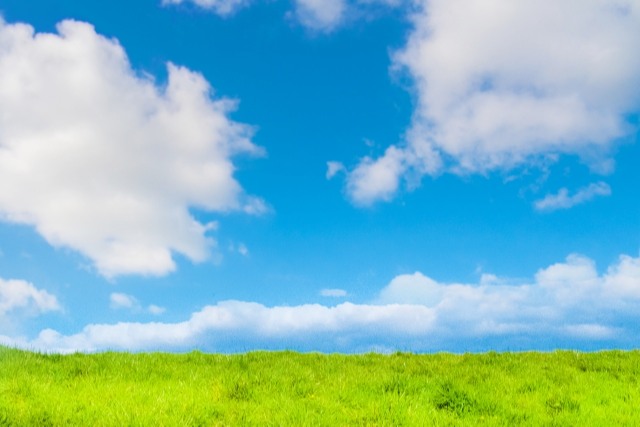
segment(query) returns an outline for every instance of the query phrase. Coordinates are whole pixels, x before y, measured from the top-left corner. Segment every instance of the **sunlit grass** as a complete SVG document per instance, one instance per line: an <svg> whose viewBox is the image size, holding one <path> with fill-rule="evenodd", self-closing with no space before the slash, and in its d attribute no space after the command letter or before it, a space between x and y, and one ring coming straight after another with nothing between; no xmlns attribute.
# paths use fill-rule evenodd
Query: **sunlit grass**
<svg viewBox="0 0 640 427"><path fill-rule="evenodd" d="M593 425L640 425L640 352L577 353L573 352L537 353L492 353L472 355L437 354L433 355L394 354L338 355L302 354L291 352L257 352L230 356L195 352L181 355L156 353L142 354L115 353L60 355L48 355L0 348L0 425L33 426L61 425L105 426L140 425L417 425Z"/></svg>

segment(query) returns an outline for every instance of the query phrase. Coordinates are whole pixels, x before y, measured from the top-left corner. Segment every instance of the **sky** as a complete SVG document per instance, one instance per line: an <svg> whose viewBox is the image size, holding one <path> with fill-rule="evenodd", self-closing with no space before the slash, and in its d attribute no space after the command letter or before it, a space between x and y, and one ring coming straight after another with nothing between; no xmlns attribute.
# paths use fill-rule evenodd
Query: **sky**
<svg viewBox="0 0 640 427"><path fill-rule="evenodd" d="M144 351L240 352L263 349L355 353L372 351L457 352L635 348L640 336L640 0L142 0L134 1L2 0L0 8L0 344L47 352Z"/></svg>

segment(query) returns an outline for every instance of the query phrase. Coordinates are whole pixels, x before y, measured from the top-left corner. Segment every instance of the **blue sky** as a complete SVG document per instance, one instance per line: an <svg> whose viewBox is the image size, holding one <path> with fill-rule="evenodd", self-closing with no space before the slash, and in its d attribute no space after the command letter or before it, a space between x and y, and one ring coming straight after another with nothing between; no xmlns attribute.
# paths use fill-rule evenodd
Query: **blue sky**
<svg viewBox="0 0 640 427"><path fill-rule="evenodd" d="M293 349L305 351L466 351L631 348L640 337L640 169L639 127L640 101L640 3L636 0L542 1L404 0L254 0L34 1L5 0L0 7L0 288L0 343L49 351L147 350L232 352L259 349Z"/></svg>

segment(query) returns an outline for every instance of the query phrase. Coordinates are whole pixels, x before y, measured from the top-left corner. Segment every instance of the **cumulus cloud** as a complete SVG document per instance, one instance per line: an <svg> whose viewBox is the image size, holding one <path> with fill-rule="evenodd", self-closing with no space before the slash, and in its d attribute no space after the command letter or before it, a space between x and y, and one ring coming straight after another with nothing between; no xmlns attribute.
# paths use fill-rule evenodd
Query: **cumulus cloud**
<svg viewBox="0 0 640 427"><path fill-rule="evenodd" d="M610 297L614 298L635 300L640 298L640 258L634 258L624 254L620 259L619 263L610 266L604 278L604 286L611 292Z"/></svg>
<svg viewBox="0 0 640 427"><path fill-rule="evenodd" d="M359 205L368 205L377 200L390 200L397 191L399 186L400 176L406 171L405 156L404 151L394 146L390 146L386 151L383 157L374 160L368 157L364 158L355 170L351 171L348 176L347 187L347 191L353 202Z"/></svg>
<svg viewBox="0 0 640 427"><path fill-rule="evenodd" d="M568 209L572 207L589 201L598 196L609 196L611 193L611 189L609 185L603 182L596 183L593 183L586 187L579 189L574 195L569 195L568 189L564 188L560 189L557 194L550 194L539 200L534 203L535 209L542 211L550 211L562 209Z"/></svg>
<svg viewBox="0 0 640 427"><path fill-rule="evenodd" d="M0 181L12 184L0 186L0 220L30 225L53 246L73 248L91 259L98 271L105 276L128 274L163 275L176 269L173 254L178 253L195 262L206 261L215 242L207 233L211 227L198 221L190 212L190 207L212 212L244 211L251 214L264 213L266 205L259 199L246 195L234 177L233 156L241 153L260 155L262 150L250 142L252 128L228 119L237 103L224 99L212 99L212 89L202 75L176 65L168 64L168 82L162 86L131 68L124 50L117 41L98 35L90 24L66 20L57 25L58 34L37 33L26 24L10 24L0 21L0 140Z"/></svg>
<svg viewBox="0 0 640 427"><path fill-rule="evenodd" d="M364 158L347 179L347 188L354 202L369 204L377 200L389 199L403 178L446 171L461 174L486 172L498 169L509 169L551 153L584 155L600 151L599 163L607 163L606 154L617 140L638 130L626 120L627 115L640 111L640 57L637 53L637 42L640 38L640 3L636 0L565 0L486 1L466 0L420 0L421 9L413 17L413 29L405 47L392 56L395 69L407 72L414 81L417 103L412 123L403 143L376 159ZM389 172L387 179L375 182L378 167ZM363 198L362 187L368 188ZM388 162L397 166L385 167Z"/></svg>
<svg viewBox="0 0 640 427"><path fill-rule="evenodd" d="M192 3L202 8L210 10L219 15L224 16L230 15L246 5L251 1L248 0L162 0L162 5L178 5L184 3Z"/></svg>
<svg viewBox="0 0 640 427"><path fill-rule="evenodd" d="M28 282L20 280L8 280L0 279L0 317L19 310L26 313L39 314L52 311L61 311L61 307L56 297L44 290L39 290L32 284Z"/></svg>
<svg viewBox="0 0 640 427"><path fill-rule="evenodd" d="M106 349L139 350L164 349L185 350L199 347L213 351L244 351L257 348L329 351L366 351L380 348L401 349L414 351L513 349L546 349L575 346L595 348L636 346L640 335L638 327L640 308L640 258L623 255L602 274L598 273L594 261L581 255L570 255L566 260L539 270L530 282L524 283L486 275L477 283L441 283L419 272L397 276L380 291L376 300L366 304L343 303L333 306L314 304L269 307L253 302L227 301L205 307L181 323L126 323L89 325L77 334L65 335L47 328L31 341L12 340L11 344L52 351L94 351Z"/></svg>
<svg viewBox="0 0 640 427"><path fill-rule="evenodd" d="M511 333L542 335L546 333L564 335L574 331L576 337L609 337L617 327L614 321L612 325L594 323L597 319L623 318L640 308L640 259L624 255L603 274L598 274L594 260L573 253L564 261L539 270L531 283L512 283L507 279L484 275L478 284L440 283L420 273L398 276L380 292L379 303L418 303L434 309L438 319L437 324L446 330L463 330L477 336Z"/></svg>

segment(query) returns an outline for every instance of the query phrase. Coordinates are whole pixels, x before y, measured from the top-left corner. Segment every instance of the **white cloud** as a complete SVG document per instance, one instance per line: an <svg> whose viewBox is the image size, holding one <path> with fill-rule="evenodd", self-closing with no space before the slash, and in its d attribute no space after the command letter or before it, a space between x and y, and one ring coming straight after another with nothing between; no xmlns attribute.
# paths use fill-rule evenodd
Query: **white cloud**
<svg viewBox="0 0 640 427"><path fill-rule="evenodd" d="M449 171L455 173L481 173L498 169L509 169L550 153L568 153L581 155L596 152L604 153L593 163L596 170L608 161L605 154L617 140L637 130L624 117L640 109L640 57L637 53L637 42L640 38L640 2L636 0L526 0L515 2L508 0L420 0L421 10L413 16L414 27L405 48L394 55L395 69L407 71L414 81L418 100L412 123L403 144L374 160L366 157L348 178L347 189L355 203L370 203L391 198L402 178ZM371 180L368 172L387 162L397 163L397 158L403 158L404 167L392 168L389 178L377 184ZM367 188L367 197L363 198L358 190L364 184Z"/></svg>
<svg viewBox="0 0 640 427"><path fill-rule="evenodd" d="M56 297L44 290L37 289L33 284L20 280L8 280L0 279L0 318L9 313L19 310L27 313L38 314L53 311L61 311L62 309Z"/></svg>
<svg viewBox="0 0 640 427"><path fill-rule="evenodd" d="M348 295L347 291L346 291L342 289L323 289L320 291L320 295L324 297L338 298L342 298L347 296Z"/></svg>
<svg viewBox="0 0 640 427"><path fill-rule="evenodd" d="M565 327L565 330L568 335L582 337L588 339L605 339L613 337L619 332L616 328L606 327L601 325L595 324L580 324L576 325L569 325Z"/></svg>
<svg viewBox="0 0 640 427"><path fill-rule="evenodd" d="M316 31L330 32L348 20L358 16L377 6L390 7L397 7L406 0L292 0L294 8L292 12L288 13L306 27ZM186 3L191 3L197 6L223 16L227 16L250 4L252 0L162 0L162 5L178 5Z"/></svg>
<svg viewBox="0 0 640 427"><path fill-rule="evenodd" d="M611 293L613 298L630 299L640 299L640 258L634 258L623 254L620 258L620 263L610 266L604 278L605 286Z"/></svg>
<svg viewBox="0 0 640 427"><path fill-rule="evenodd" d="M368 205L377 200L390 200L397 191L399 184L400 175L406 171L405 158L405 153L401 150L391 145L386 151L384 156L376 160L367 157L363 159L356 169L351 172L348 176L347 187L347 191L354 203L361 205Z"/></svg>
<svg viewBox="0 0 640 427"><path fill-rule="evenodd" d="M327 166L326 179L329 180L336 176L339 173L345 171L345 166L340 162L333 161L329 161L328 163L327 161Z"/></svg>
<svg viewBox="0 0 640 427"><path fill-rule="evenodd" d="M611 189L609 185L603 182L596 183L593 183L586 187L580 189L573 195L569 195L568 189L564 188L560 189L557 194L550 194L539 200L534 203L535 209L542 211L549 211L561 209L568 209L572 207L589 201L598 196L609 196L611 193Z"/></svg>
<svg viewBox="0 0 640 427"><path fill-rule="evenodd" d="M244 351L257 348L316 350L327 351L364 351L378 348L405 349L416 351L483 349L545 349L570 346L580 343L592 345L636 346L640 333L638 326L640 307L640 259L624 255L603 274L598 274L593 261L583 256L571 255L564 261L539 270L531 283L512 283L507 279L487 276L478 283L464 284L439 282L420 273L398 276L381 290L376 301L369 304L344 303L329 307L317 304L269 307L251 302L225 301L193 313L188 320L176 323L125 323L88 325L78 334L64 335L49 329L42 331L33 341L14 339L6 343L51 351L93 351L105 349L139 350L204 348L214 351Z"/></svg>
<svg viewBox="0 0 640 427"><path fill-rule="evenodd" d="M126 309L130 311L135 313L146 312L153 315L160 315L167 311L165 308L152 304L145 309L143 309L139 301L133 296L127 294L121 293L112 293L110 296L110 307L117 310L120 309Z"/></svg>
<svg viewBox="0 0 640 427"><path fill-rule="evenodd" d="M331 30L341 22L346 9L346 0L295 0L296 8L296 15L302 24L308 27L316 29Z"/></svg>
<svg viewBox="0 0 640 427"><path fill-rule="evenodd" d="M263 213L266 205L261 200L246 195L233 176L234 168L230 158L238 153L261 154L261 150L250 142L251 128L231 121L227 115L236 107L233 101L211 98L211 88L202 75L168 63L168 81L163 87L132 69L123 48L116 41L97 34L90 24L66 20L58 25L58 34L35 34L32 26L0 22L0 112L0 182L11 183L0 187L0 219L33 226L51 245L77 250L91 259L100 273L106 276L129 274L163 275L176 269L172 254L179 253L196 262L206 260L215 241L205 234L209 228L194 218L188 210L193 207L212 212L243 210L251 214Z"/></svg>
<svg viewBox="0 0 640 427"><path fill-rule="evenodd" d="M434 309L438 319L438 325L453 330L467 330L474 334L492 334L504 331L520 331L530 333L542 333L549 331L567 333L571 331L580 332L576 335L609 336L602 331L610 331L617 328L594 324L594 317L607 317L612 315L629 314L629 310L640 309L640 258L634 258L624 255L602 275L598 275L594 261L581 255L572 254L563 262L554 264L537 272L533 283L513 284L507 279L484 275L478 284L440 283L419 273L398 276L380 292L380 303L422 304ZM576 326L567 329L566 325Z"/></svg>
<svg viewBox="0 0 640 427"><path fill-rule="evenodd" d="M263 200L259 198L252 196L248 196L244 198L244 203L242 209L243 212L249 215L263 215L272 212L272 208Z"/></svg>
<svg viewBox="0 0 640 427"><path fill-rule="evenodd" d="M232 253L236 253L241 255L245 257L249 257L249 250L247 246L243 243L238 243L237 246L234 242L230 243L228 247L228 251Z"/></svg>
<svg viewBox="0 0 640 427"><path fill-rule="evenodd" d="M166 310L164 307L161 307L153 304L148 306L147 310L150 314L157 315L165 314Z"/></svg>
<svg viewBox="0 0 640 427"><path fill-rule="evenodd" d="M595 264L591 259L578 255L574 254L567 257L565 262L552 265L538 272L535 277L536 284L549 293L554 295L556 299L567 301L590 297L595 293L600 292L603 284L603 279L598 276Z"/></svg>
<svg viewBox="0 0 640 427"><path fill-rule="evenodd" d="M162 5L177 5L190 2L205 9L211 10L218 15L225 16L232 14L241 8L249 4L250 0L162 0Z"/></svg>
<svg viewBox="0 0 640 427"><path fill-rule="evenodd" d="M303 25L311 29L319 31L329 32L338 27L346 21L354 19L361 15L365 14L376 6L380 7L396 7L405 2L404 0L294 0L295 8L294 15Z"/></svg>
<svg viewBox="0 0 640 427"><path fill-rule="evenodd" d="M114 309L131 309L139 307L139 303L135 297L122 293L112 293L110 296L110 307Z"/></svg>
<svg viewBox="0 0 640 427"><path fill-rule="evenodd" d="M413 304L417 303L428 306L435 306L442 298L442 287L435 281L419 272L409 275L400 275L393 279L380 293L380 302L385 303L394 302L392 303Z"/></svg>
<svg viewBox="0 0 640 427"><path fill-rule="evenodd" d="M141 350L157 348L192 348L206 339L211 340L210 345L222 343L242 346L252 341L290 342L301 338L305 340L322 335L342 335L365 336L385 332L392 335L414 336L424 334L431 329L433 318L431 311L427 307L394 305L381 306L375 305L357 305L346 303L333 307L327 307L315 304L292 307L266 307L260 304L235 301L226 301L213 306L208 306L193 314L187 321L176 323L128 323L87 325L79 334L65 336L51 329L43 330L36 339L27 343L20 340L4 340L5 344L18 345L55 352L95 351L103 349Z"/></svg>
<svg viewBox="0 0 640 427"><path fill-rule="evenodd" d="M240 243L237 250L240 255L245 256L245 257L249 255L249 251L246 245L242 243Z"/></svg>

